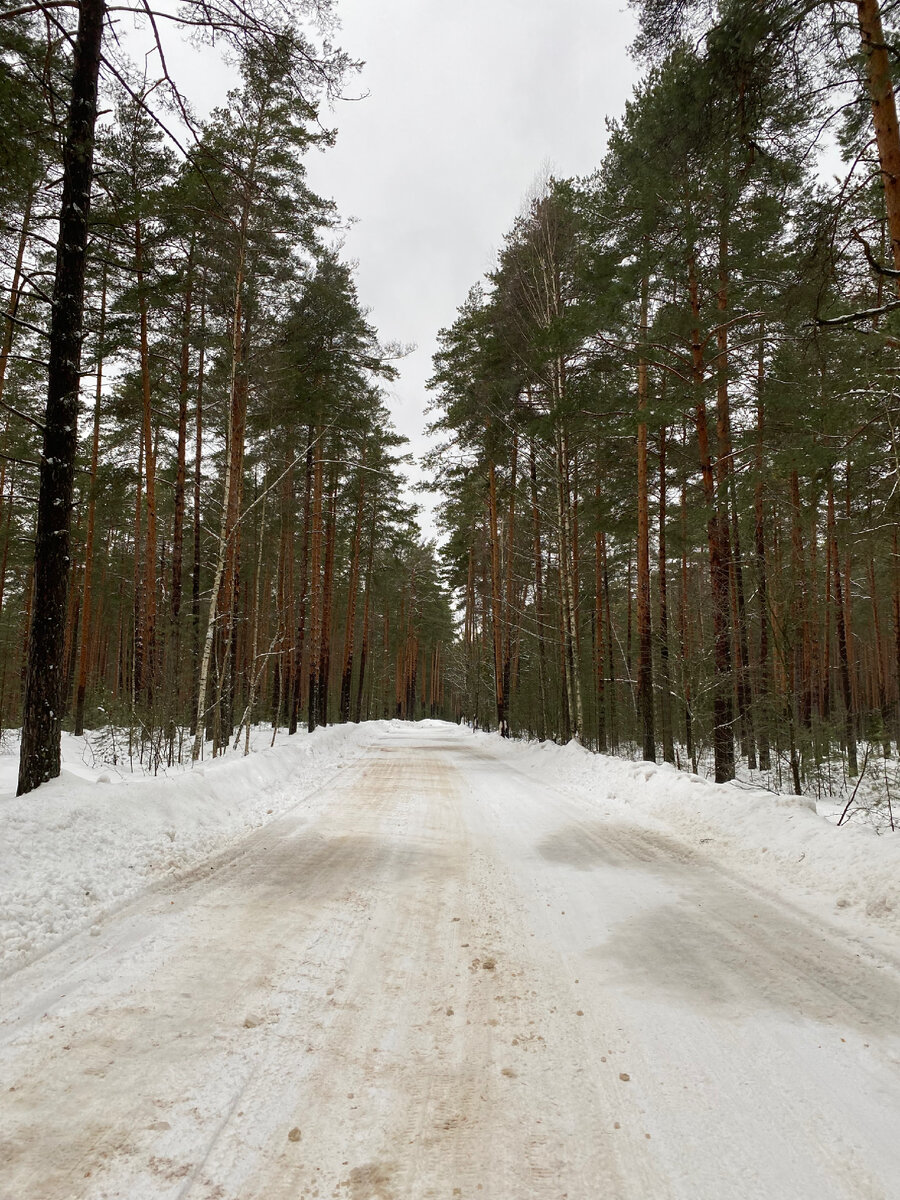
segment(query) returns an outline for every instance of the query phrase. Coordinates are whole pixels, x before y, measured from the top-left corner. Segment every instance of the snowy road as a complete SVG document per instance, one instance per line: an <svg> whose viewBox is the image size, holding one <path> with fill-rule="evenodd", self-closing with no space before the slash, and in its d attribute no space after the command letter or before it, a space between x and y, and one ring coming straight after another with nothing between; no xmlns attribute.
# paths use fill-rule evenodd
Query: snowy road
<svg viewBox="0 0 900 1200"><path fill-rule="evenodd" d="M423 725L385 731L312 808L301 805L185 879L145 893L89 932L79 933L4 982L0 1028L0 1196L5 1200L240 1200L480 1198L487 1200L898 1200L900 1196L900 973L897 962L814 922L804 911L725 874L684 844L607 814L601 796L574 798L534 781L454 726Z"/></svg>

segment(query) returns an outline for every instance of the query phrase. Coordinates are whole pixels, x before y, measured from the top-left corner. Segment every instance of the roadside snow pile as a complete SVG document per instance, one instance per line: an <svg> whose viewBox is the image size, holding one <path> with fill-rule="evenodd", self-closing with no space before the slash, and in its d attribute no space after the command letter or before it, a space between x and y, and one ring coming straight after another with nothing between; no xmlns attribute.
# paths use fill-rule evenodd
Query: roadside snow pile
<svg viewBox="0 0 900 1200"><path fill-rule="evenodd" d="M272 819L322 787L336 771L363 752L382 723L337 726L299 734L245 757L222 758L169 778L128 777L115 780L101 767L92 772L79 764L64 765L61 777L22 797L14 797L16 755L4 755L2 782L8 785L0 794L0 971L7 973L77 928L87 925L163 876L189 868Z"/></svg>
<svg viewBox="0 0 900 1200"><path fill-rule="evenodd" d="M620 807L640 823L656 821L723 868L731 867L780 884L787 882L820 901L826 898L834 912L848 912L900 931L900 833L880 836L868 827L840 827L818 814L813 799L749 789L739 784L720 785L668 765L625 760L590 752L573 742L563 747L550 743L504 741L495 734L477 734L489 740L491 749L519 770L607 808Z"/></svg>

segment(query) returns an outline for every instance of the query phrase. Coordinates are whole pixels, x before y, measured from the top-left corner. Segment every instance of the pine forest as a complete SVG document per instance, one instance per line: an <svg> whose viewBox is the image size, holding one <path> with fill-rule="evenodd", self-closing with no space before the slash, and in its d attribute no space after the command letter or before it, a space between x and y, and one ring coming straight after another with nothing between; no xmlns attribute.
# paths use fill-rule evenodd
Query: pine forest
<svg viewBox="0 0 900 1200"><path fill-rule="evenodd" d="M420 532L405 440L392 423L389 397L407 348L374 328L341 245L342 214L309 187L305 163L341 135L328 125L357 64L339 48L329 2L199 0L136 10L154 53L130 57L106 0L6 0L0 16L0 255L3 295L0 365L0 728L21 732L20 792L60 774L60 731L108 730L120 753L152 768L219 755L262 723L288 731L362 719L440 717L515 737L565 742L729 779L746 775L784 791L821 794L870 774L895 779L900 738L900 523L897 369L900 334L900 138L893 80L900 70L900 16L895 5L873 0L635 0L637 84L620 117L598 121L596 171L573 179L544 172L510 220L493 263L440 332L427 396L433 443L423 468L439 498L436 539ZM207 118L197 118L163 52L179 30L227 52L235 84Z"/></svg>

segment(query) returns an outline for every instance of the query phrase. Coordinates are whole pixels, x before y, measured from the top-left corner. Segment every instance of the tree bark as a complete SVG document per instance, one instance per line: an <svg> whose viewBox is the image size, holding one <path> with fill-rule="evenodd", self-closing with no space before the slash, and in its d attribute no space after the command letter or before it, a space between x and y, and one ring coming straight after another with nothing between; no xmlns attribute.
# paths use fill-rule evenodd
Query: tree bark
<svg viewBox="0 0 900 1200"><path fill-rule="evenodd" d="M642 352L638 365L637 490L637 613L639 650L637 680L637 697L642 739L642 752L645 761L656 762L653 689L652 636L650 587L648 454L648 433L646 419L646 411L648 404L649 380L646 360ZM649 280L645 274L641 283L641 297L640 332L642 345L646 342L647 333Z"/></svg>
<svg viewBox="0 0 900 1200"><path fill-rule="evenodd" d="M884 194L894 269L900 270L900 130L888 52L882 25L879 0L856 0L862 52L864 58Z"/></svg>
<svg viewBox="0 0 900 1200"><path fill-rule="evenodd" d="M90 476L90 485L83 585L83 609L74 719L74 735L79 738L84 732L84 717L91 630L91 609L95 531L96 498L104 351L107 285L107 270L104 266L103 275L98 341L97 364Z"/></svg>
<svg viewBox="0 0 900 1200"><path fill-rule="evenodd" d="M491 582L491 616L494 659L496 714L498 729L502 737L509 737L504 689L503 648L503 623L500 576L500 555L498 525L495 466L492 457L488 465L488 482Z"/></svg>
<svg viewBox="0 0 900 1200"><path fill-rule="evenodd" d="M666 526L667 520L666 427L661 425L659 436L659 511L658 556L659 626L658 630L660 690L660 719L664 761L674 765L675 761L671 708L671 683L669 657Z"/></svg>
<svg viewBox="0 0 900 1200"><path fill-rule="evenodd" d="M759 619L759 639L757 689L757 718L759 765L761 770L771 770L769 730L770 669L769 664L769 632L770 618L767 585L765 522L763 443L765 424L765 413L763 393L764 381L764 330L761 330L757 377L757 405L756 476L754 499L754 534L756 566L757 600Z"/></svg>
<svg viewBox="0 0 900 1200"><path fill-rule="evenodd" d="M345 622L341 686L339 704L339 718L342 723L349 721L352 677L354 665L354 647L357 597L365 494L364 474L366 463L366 450L364 446L361 453L361 464L358 495L353 534Z"/></svg>
<svg viewBox="0 0 900 1200"><path fill-rule="evenodd" d="M86 258L101 45L106 0L80 0L63 167L63 186L50 333L47 403L44 424L34 562L34 600L28 647L17 794L26 793L60 773L60 759L64 630L70 571L69 544L75 463Z"/></svg>
<svg viewBox="0 0 900 1200"><path fill-rule="evenodd" d="M834 603L837 627L837 638L840 674L845 710L845 734L848 762L848 774L852 777L858 776L857 750L855 720L847 650L847 641L840 559L837 546L834 493L833 485L829 482L827 515L829 539L831 543L834 592Z"/></svg>
<svg viewBox="0 0 900 1200"><path fill-rule="evenodd" d="M704 497L707 510L707 534L713 607L714 665L715 671L713 705L714 727L713 736L716 783L733 780L735 771L734 752L730 610L727 554L722 539L723 525L716 501L715 475L710 449L706 403L703 395L704 377L703 352L699 326L700 311L699 290L693 253L689 259L689 282L691 306L695 324L692 333L692 372L695 397L695 418Z"/></svg>
<svg viewBox="0 0 900 1200"><path fill-rule="evenodd" d="M178 658L177 627L180 615L182 593L183 543L186 479L187 403L190 374L190 331L192 307L194 245L192 241L186 267L186 281L183 301L179 379L179 414L178 418L172 559L171 611L176 630L176 663Z"/></svg>
<svg viewBox="0 0 900 1200"><path fill-rule="evenodd" d="M529 440L529 467L532 514L535 596L535 618L537 627L539 704L538 735L540 741L545 740L547 727L546 668L545 624L540 513L538 499L536 461L534 439Z"/></svg>

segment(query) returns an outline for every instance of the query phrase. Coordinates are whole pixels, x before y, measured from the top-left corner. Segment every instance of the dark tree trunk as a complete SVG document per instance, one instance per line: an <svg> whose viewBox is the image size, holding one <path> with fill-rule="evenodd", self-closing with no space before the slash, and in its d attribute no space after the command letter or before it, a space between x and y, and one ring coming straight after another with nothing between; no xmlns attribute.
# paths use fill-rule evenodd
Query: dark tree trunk
<svg viewBox="0 0 900 1200"><path fill-rule="evenodd" d="M365 589L358 677L355 703L354 720L358 723L362 718L364 685L369 649L370 604L373 569L375 536L378 507L373 504L365 582Z"/></svg>
<svg viewBox="0 0 900 1200"><path fill-rule="evenodd" d="M288 733L293 736L297 730L303 697L306 692L303 664L308 662L306 643L306 623L310 600L309 596L310 562L310 519L315 429L311 424L307 431L307 449L306 453L304 495L302 513L302 541L298 605L298 622L293 657L293 679L291 683L290 715Z"/></svg>
<svg viewBox="0 0 900 1200"><path fill-rule="evenodd" d="M732 670L727 529L716 502L715 474L710 449L706 404L703 396L704 374L703 349L699 326L700 309L699 292L694 260L692 256L688 264L692 312L696 322L692 334L693 381L695 393L695 417L704 496L707 512L707 531L710 565L710 578L713 607L715 684L713 693L715 782L728 782L735 776L733 721Z"/></svg>
<svg viewBox="0 0 900 1200"><path fill-rule="evenodd" d="M664 762L675 764L671 708L671 685L669 656L666 528L667 518L666 427L662 425L659 435L659 520L658 543L659 607L659 625L658 634L659 654L660 720Z"/></svg>
<svg viewBox="0 0 900 1200"><path fill-rule="evenodd" d="M834 496L833 488L830 484L828 494L828 506L827 515L829 536L832 548L832 562L834 585L834 603L835 607L840 674L845 710L845 732L848 760L848 774L853 777L858 775L855 717L849 668L846 627L840 561L837 545Z"/></svg>
<svg viewBox="0 0 900 1200"><path fill-rule="evenodd" d="M185 506L186 473L187 406L190 366L190 332L193 276L193 258L194 248L192 243L188 258L185 291L183 303L179 381L179 405L173 535L171 607L173 621L176 626L176 665L178 661L178 623L180 615L182 592L183 538Z"/></svg>
<svg viewBox="0 0 900 1200"><path fill-rule="evenodd" d="M755 456L756 479L754 493L754 544L756 564L757 604L760 624L758 667L756 691L756 726L758 733L758 760L760 770L769 770L771 766L769 732L770 669L769 664L769 624L770 618L767 585L764 489L765 485L763 442L765 427L764 387L765 381L764 337L765 328L763 323L760 329L760 338L757 368L757 432Z"/></svg>
<svg viewBox="0 0 900 1200"><path fill-rule="evenodd" d="M352 554L348 585L347 605L345 619L343 657L339 706L339 721L345 724L350 718L351 687L354 664L356 609L364 511L365 491L364 474L366 462L365 446L362 451L359 486L352 544Z"/></svg>
<svg viewBox="0 0 900 1200"><path fill-rule="evenodd" d="M496 490L496 476L494 463L492 458L489 463L489 516L491 579L491 618L494 659L496 713L499 732L504 738L509 736L504 688L505 676L503 668L503 622L500 575L500 560Z"/></svg>
<svg viewBox="0 0 900 1200"><path fill-rule="evenodd" d="M91 632L91 605L95 531L97 478L99 451L100 420L103 368L107 286L107 273L104 267L101 301L92 443L90 489L83 584L83 610L74 722L74 733L76 737L83 736L83 726Z"/></svg>
<svg viewBox="0 0 900 1200"><path fill-rule="evenodd" d="M44 426L34 563L34 599L28 649L17 794L25 793L60 774L60 756L64 630L70 567L69 542L77 436L77 422L88 222L91 193L98 82L105 0L81 0L76 40L63 169L63 187L50 334L47 405Z"/></svg>
<svg viewBox="0 0 900 1200"><path fill-rule="evenodd" d="M535 581L535 617L537 627L539 700L538 737L542 741L546 738L547 722L546 678L547 672L544 622L545 618L543 594L543 582L540 513L538 500L536 464L534 438L529 441L529 462L533 531L534 575Z"/></svg>
<svg viewBox="0 0 900 1200"><path fill-rule="evenodd" d="M656 762L654 718L649 537L648 436L646 419L649 385L647 361L641 356L638 366L637 496L637 559L636 563L637 615L639 648L637 680L637 696L642 742L642 753L645 761ZM641 286L641 339L646 341L648 313L648 279L644 275Z"/></svg>

